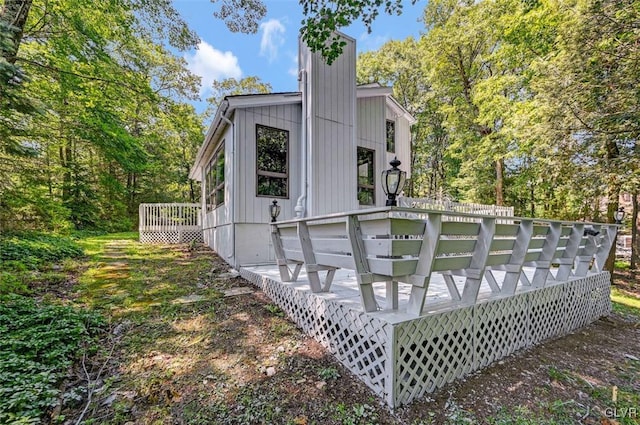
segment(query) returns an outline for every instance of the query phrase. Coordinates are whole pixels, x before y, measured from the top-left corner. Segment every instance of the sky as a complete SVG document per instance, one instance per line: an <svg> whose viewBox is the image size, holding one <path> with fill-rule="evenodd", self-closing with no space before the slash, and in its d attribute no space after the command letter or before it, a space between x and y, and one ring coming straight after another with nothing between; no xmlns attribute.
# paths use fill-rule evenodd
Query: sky
<svg viewBox="0 0 640 425"><path fill-rule="evenodd" d="M238 79L250 76L258 76L263 82L271 84L274 92L297 91L297 47L298 33L303 16L302 9L297 0L264 0L267 8L267 14L260 23L258 32L254 34L231 33L222 20L213 17L216 6L209 0L174 0L174 5L189 25L202 38L198 48L183 54L191 71L202 78L200 96L203 100L210 96L213 81L232 77ZM418 37L424 28L419 19L426 4L426 0L418 0L414 6L405 0L402 16L389 16L381 12L372 26L370 35L360 21L341 31L355 39L358 52L375 50L390 40L401 40L411 36ZM202 112L206 107L205 101L193 102L198 112Z"/></svg>

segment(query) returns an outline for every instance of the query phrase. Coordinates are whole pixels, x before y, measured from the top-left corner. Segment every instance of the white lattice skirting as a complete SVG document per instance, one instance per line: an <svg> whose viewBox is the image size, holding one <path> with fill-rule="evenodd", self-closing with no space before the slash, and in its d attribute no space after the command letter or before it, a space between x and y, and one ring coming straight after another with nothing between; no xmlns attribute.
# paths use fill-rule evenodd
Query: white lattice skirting
<svg viewBox="0 0 640 425"><path fill-rule="evenodd" d="M392 407L407 404L442 386L483 367L520 349L531 346L547 339L564 335L593 321L610 312L610 277L608 271L542 288L520 293L510 297L480 301L476 305L428 315L397 323L389 322L380 318L374 313L366 313L326 296L321 296L245 269L240 269L242 276L262 289L302 329L317 340L344 365Z"/></svg>
<svg viewBox="0 0 640 425"><path fill-rule="evenodd" d="M203 233L201 229L196 230L173 230L151 231L140 231L139 237L141 243L160 244L196 243L203 243Z"/></svg>

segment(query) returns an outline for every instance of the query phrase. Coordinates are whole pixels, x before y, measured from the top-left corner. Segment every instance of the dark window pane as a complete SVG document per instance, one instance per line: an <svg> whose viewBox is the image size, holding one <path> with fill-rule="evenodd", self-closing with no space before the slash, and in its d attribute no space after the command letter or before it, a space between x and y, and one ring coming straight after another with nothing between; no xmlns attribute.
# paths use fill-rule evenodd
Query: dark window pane
<svg viewBox="0 0 640 425"><path fill-rule="evenodd" d="M257 128L257 166L258 170L273 172L286 173L287 165L288 131L259 126Z"/></svg>
<svg viewBox="0 0 640 425"><path fill-rule="evenodd" d="M395 153L395 122L393 121L387 120L386 123L386 148L387 152L394 153Z"/></svg>
<svg viewBox="0 0 640 425"><path fill-rule="evenodd" d="M260 125L256 125L256 159L257 181L257 195L260 196L288 197L288 155L289 131L264 126Z"/></svg>
<svg viewBox="0 0 640 425"><path fill-rule="evenodd" d="M207 205L207 209L211 210L224 202L225 161L224 140L219 148L209 162L206 168L205 185Z"/></svg>
<svg viewBox="0 0 640 425"><path fill-rule="evenodd" d="M258 195L281 197L287 197L287 179L285 178L268 177L266 176L258 175Z"/></svg>
<svg viewBox="0 0 640 425"><path fill-rule="evenodd" d="M362 205L373 205L375 204L374 199L374 190L360 187L358 189L358 196L359 204Z"/></svg>
<svg viewBox="0 0 640 425"><path fill-rule="evenodd" d="M361 205L375 205L375 169L374 165L375 161L375 152L369 149L358 147L357 152L358 194L358 200Z"/></svg>

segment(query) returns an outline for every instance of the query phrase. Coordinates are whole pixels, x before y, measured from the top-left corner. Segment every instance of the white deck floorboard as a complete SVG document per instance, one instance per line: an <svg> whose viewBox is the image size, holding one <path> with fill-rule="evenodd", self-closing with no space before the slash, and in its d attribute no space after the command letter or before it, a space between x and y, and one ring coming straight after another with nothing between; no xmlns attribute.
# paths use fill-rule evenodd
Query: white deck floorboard
<svg viewBox="0 0 640 425"><path fill-rule="evenodd" d="M340 303L355 311L363 311L355 270L337 269L329 293L315 293L318 297ZM381 310L371 313L379 319L392 323L396 323L416 319L415 315L407 314L406 307L412 286L404 283L399 283L398 297L399 301L399 309L394 311L383 309L386 304L384 282L374 284L375 297ZM460 304L452 304L444 279L441 274L434 273L431 277L423 314L429 314L438 313L460 307ZM298 290L311 292L308 279L303 267L296 282L282 282L276 265L261 265L259 266L246 266L241 268L268 278L281 284ZM479 302L487 298L496 299L500 297L492 294L488 283L483 280L478 297ZM459 293L463 291L465 279L464 277L454 277ZM524 268L525 273L530 280L533 275L534 269ZM500 271L492 271L499 282L505 273ZM517 293L527 292L520 285ZM324 279L324 272L320 275Z"/></svg>

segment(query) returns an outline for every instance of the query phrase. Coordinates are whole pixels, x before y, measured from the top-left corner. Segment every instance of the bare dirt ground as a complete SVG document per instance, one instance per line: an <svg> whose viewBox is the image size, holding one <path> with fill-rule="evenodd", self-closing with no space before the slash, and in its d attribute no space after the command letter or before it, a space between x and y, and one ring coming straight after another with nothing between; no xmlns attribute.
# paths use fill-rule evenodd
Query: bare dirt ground
<svg viewBox="0 0 640 425"><path fill-rule="evenodd" d="M227 274L229 268L213 252L203 247L157 247L158 261L145 255L137 242L128 241L113 245L90 264L82 273L102 277L88 285L82 275L73 297L87 305L101 309L112 319L102 354L91 360L86 374L79 368L74 381L67 382L67 387L85 388L82 399L66 402L62 412L71 424L81 417L83 423L134 424L449 424L468 423L517 424L627 424L640 423L640 317L631 310L605 317L572 334L517 353L485 369L441 389L422 400L392 412L316 342L300 332L268 298L243 279ZM640 299L640 288L634 275L615 276L624 292ZM241 288L244 295L223 296L230 290ZM115 249L123 252L138 250L135 255L113 255ZM172 257L160 257L162 250L170 250ZM69 291L66 286L55 291Z"/></svg>

